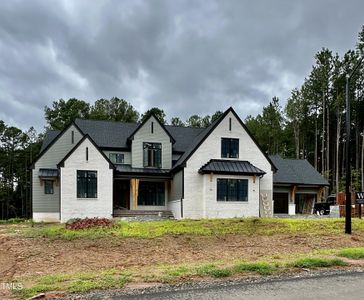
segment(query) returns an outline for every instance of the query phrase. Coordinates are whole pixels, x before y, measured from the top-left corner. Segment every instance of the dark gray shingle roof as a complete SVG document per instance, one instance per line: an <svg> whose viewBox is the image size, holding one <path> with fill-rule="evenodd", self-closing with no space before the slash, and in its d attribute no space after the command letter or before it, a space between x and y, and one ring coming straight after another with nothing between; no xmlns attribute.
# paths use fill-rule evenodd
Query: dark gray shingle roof
<svg viewBox="0 0 364 300"><path fill-rule="evenodd" d="M58 135L61 131L59 130L48 130L45 135L44 140L42 146L40 150L40 152L44 151L44 150Z"/></svg>
<svg viewBox="0 0 364 300"><path fill-rule="evenodd" d="M320 174L315 169L307 160L303 159L284 159L278 155L271 155L270 158L278 169L276 173L274 173L273 178L273 183L291 184L310 185L329 185L328 181Z"/></svg>
<svg viewBox="0 0 364 300"><path fill-rule="evenodd" d="M139 124L137 123L128 123L108 121L89 120L77 119L76 118L75 123L83 132L91 137L99 147L102 147L128 148L127 140L130 135L136 130ZM187 149L197 135L204 130L200 128L180 127L176 127L168 125L165 125L166 130L169 132L176 142L173 146L173 150L183 152Z"/></svg>
<svg viewBox="0 0 364 300"><path fill-rule="evenodd" d="M250 175L264 175L265 173L264 171L258 168L253 165L248 161L230 160L212 159L204 165L199 169L199 173L205 174L206 173L211 173L211 172L219 174L229 174Z"/></svg>

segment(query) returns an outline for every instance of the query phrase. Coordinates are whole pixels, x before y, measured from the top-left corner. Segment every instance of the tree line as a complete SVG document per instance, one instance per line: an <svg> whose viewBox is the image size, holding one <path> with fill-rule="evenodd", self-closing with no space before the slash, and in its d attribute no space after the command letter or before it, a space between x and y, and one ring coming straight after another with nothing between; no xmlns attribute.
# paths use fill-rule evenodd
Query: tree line
<svg viewBox="0 0 364 300"><path fill-rule="evenodd" d="M358 35L358 39L354 49L350 49L342 56L324 47L315 54L315 62L310 72L301 86L293 89L284 109L280 106L278 97L274 97L268 106L264 107L262 113L255 117L249 116L245 120L248 127L267 153L272 154L278 153L288 158L307 159L323 175L330 181L331 192L344 191L345 161L345 144L346 140L345 127L345 89L346 77L364 57L364 25ZM353 190L364 190L364 141L364 61L350 81L349 92L351 107L351 120L350 127L351 131L350 152L352 171L351 185Z"/></svg>
<svg viewBox="0 0 364 300"><path fill-rule="evenodd" d="M47 122L47 128L55 130L61 130L64 128L75 119L79 118L95 120L102 120L115 121L130 122L134 123L138 122L142 122L152 114L154 114L162 124L168 124L164 110L157 107L153 107L141 114L128 102L125 100L114 97L110 99L99 99L92 105L86 101L73 98L66 100L61 99L53 102L51 107L46 106L44 109L46 124ZM194 114L184 121L179 117L172 117L169 124L173 126L185 126L201 128L207 127L221 115L222 111L217 111L212 115L201 116Z"/></svg>

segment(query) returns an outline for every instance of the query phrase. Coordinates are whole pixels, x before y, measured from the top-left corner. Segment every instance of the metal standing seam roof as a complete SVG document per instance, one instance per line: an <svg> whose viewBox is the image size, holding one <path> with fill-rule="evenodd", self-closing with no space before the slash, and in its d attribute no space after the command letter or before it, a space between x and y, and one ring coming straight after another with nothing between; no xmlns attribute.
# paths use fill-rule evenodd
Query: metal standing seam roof
<svg viewBox="0 0 364 300"><path fill-rule="evenodd" d="M41 177L58 177L59 171L58 173L58 169L54 169L40 168L39 171L38 176Z"/></svg>
<svg viewBox="0 0 364 300"><path fill-rule="evenodd" d="M290 184L311 185L315 185L328 186L329 184L327 180L305 159L284 159L278 155L271 155L270 158L278 169L276 173L274 173L273 178L273 183Z"/></svg>
<svg viewBox="0 0 364 300"><path fill-rule="evenodd" d="M204 165L199 169L199 173L203 174L207 173L228 174L251 175L262 175L266 174L265 172L252 164L248 161L234 160L212 159Z"/></svg>

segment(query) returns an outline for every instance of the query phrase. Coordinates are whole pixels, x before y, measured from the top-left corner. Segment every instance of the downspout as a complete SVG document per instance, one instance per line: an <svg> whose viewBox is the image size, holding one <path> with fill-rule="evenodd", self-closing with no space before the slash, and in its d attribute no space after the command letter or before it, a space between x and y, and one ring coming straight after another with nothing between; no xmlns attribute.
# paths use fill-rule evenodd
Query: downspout
<svg viewBox="0 0 364 300"><path fill-rule="evenodd" d="M183 219L183 207L184 191L184 168L182 168L182 192L180 209L181 209L180 213L181 215L181 219Z"/></svg>
<svg viewBox="0 0 364 300"><path fill-rule="evenodd" d="M258 190L259 194L258 199L259 197L259 217L261 217L261 189L260 191L261 186L260 181L262 177L263 176L259 176L259 185Z"/></svg>
<svg viewBox="0 0 364 300"><path fill-rule="evenodd" d="M62 183L61 178L61 168L59 168L59 220L61 223L61 181Z"/></svg>

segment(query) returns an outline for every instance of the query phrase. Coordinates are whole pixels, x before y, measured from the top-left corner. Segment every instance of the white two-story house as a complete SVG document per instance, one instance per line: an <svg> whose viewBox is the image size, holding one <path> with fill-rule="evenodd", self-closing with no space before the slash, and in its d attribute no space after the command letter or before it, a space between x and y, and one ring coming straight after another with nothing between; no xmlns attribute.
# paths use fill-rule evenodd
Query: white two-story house
<svg viewBox="0 0 364 300"><path fill-rule="evenodd" d="M56 221L65 222L71 218L100 217L112 218L122 212L155 211L163 212L170 211L175 218L218 218L272 216L273 174L275 167L269 157L263 153L259 146L234 110L230 108L217 120L206 129L162 125L153 114L141 124L77 119L62 131L48 131L40 154L33 165L32 180L33 220L38 221Z"/></svg>

